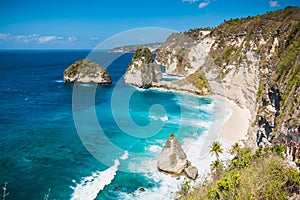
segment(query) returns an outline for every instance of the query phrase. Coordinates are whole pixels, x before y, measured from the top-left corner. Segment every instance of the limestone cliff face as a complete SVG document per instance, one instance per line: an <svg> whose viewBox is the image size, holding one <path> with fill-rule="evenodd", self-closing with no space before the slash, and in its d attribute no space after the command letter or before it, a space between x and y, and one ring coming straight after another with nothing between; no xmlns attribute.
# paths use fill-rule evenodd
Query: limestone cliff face
<svg viewBox="0 0 300 200"><path fill-rule="evenodd" d="M207 38L203 39L205 35L206 35L211 31L203 31L201 30L196 33L190 34L190 32L182 33L177 33L173 34L169 37L165 43L163 43L157 53L156 60L166 67L166 73L170 75L183 76L188 76L196 72L199 67L203 64L204 60L208 53L213 40Z"/></svg>
<svg viewBox="0 0 300 200"><path fill-rule="evenodd" d="M64 81L66 82L70 82L75 83L73 82L84 83L88 83L107 84L111 84L112 82L110 75L107 72L103 67L101 67L97 64L89 60L84 59L84 60L77 61L66 69L64 72Z"/></svg>
<svg viewBox="0 0 300 200"><path fill-rule="evenodd" d="M155 61L152 56L151 52L148 48L142 47L136 50L131 62L129 65L124 77L125 83L133 85L142 88L146 88L144 89L151 87L153 83L161 81L162 77L162 73L160 69L160 67Z"/></svg>
<svg viewBox="0 0 300 200"><path fill-rule="evenodd" d="M252 125L249 131L249 140L254 144L266 144L273 141L280 137L299 142L300 128L299 130L300 120L300 96L299 94L300 88L300 8L288 7L283 10L267 13L263 15L227 21L222 24L213 30L204 32L200 29L172 35L168 39L161 47L160 51L158 51L157 60L161 63L166 66L166 73L187 77L184 85L192 84L197 87L208 87L212 93L221 95L233 100L241 106L249 109L252 117Z"/></svg>

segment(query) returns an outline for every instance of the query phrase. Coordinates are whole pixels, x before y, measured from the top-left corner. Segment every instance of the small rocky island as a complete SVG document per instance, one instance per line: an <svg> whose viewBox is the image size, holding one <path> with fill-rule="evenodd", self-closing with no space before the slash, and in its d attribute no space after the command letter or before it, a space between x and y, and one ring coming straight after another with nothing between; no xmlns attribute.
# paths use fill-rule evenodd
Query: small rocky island
<svg viewBox="0 0 300 200"><path fill-rule="evenodd" d="M162 79L162 73L160 67L156 62L152 55L151 51L148 48L144 47L139 47L135 52L131 62L129 65L124 77L125 83L128 84L136 86L140 88L142 88L146 89L150 87L151 87L154 82L156 83L161 81Z"/></svg>
<svg viewBox="0 0 300 200"><path fill-rule="evenodd" d="M79 61L77 61L68 67L64 72L64 82L68 82L72 83L76 82L77 83L87 83L106 84L111 84L112 80L109 74L105 69L105 68L101 67L97 64L89 60L85 59Z"/></svg>
<svg viewBox="0 0 300 200"><path fill-rule="evenodd" d="M191 166L191 162L187 160L187 157L185 153L177 139L175 138L174 134L171 134L169 138L166 142L160 155L158 159L157 164L159 171L160 171L176 176L185 175L189 178L194 180L196 179L198 175L198 171L196 167L195 166Z"/></svg>

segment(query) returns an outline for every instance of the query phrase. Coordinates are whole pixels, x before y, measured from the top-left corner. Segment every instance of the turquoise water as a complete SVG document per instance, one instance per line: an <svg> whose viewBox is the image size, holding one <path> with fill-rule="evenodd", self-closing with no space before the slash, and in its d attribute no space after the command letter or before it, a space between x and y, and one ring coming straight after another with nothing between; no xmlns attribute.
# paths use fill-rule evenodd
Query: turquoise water
<svg viewBox="0 0 300 200"><path fill-rule="evenodd" d="M8 182L9 199L43 199L51 188L49 199L62 199L79 198L77 192L87 192L85 200L96 194L96 199L123 199L126 194L134 195L140 187L146 188L148 192L154 191L161 187L163 182L155 178L151 170L156 168L156 159L170 133L174 133L181 143L187 138L196 139L208 129L210 123L213 119L211 98L157 90L138 90L133 87L125 85L122 78L131 59L132 54L119 55L102 52L93 55L96 61L111 57L117 57L107 68L114 82L113 86L80 85L64 84L62 78L63 70L75 61L87 57L90 52L82 51L12 51L0 53L0 72L1 76L0 89L0 105L1 109L0 120L0 183Z"/></svg>

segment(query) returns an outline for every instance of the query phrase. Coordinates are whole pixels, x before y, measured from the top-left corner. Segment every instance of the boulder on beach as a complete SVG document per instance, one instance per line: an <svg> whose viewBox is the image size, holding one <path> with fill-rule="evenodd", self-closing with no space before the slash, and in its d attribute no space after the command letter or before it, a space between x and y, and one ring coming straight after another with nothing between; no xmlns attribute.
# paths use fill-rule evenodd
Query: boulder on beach
<svg viewBox="0 0 300 200"><path fill-rule="evenodd" d="M75 83L73 82L82 83L88 83L107 84L111 84L112 82L110 75L108 73L105 69L105 68L101 67L97 64L89 60L85 59L82 60L78 61L77 61L67 68L64 72L64 82L68 82Z"/></svg>
<svg viewBox="0 0 300 200"><path fill-rule="evenodd" d="M194 166L190 166L184 169L184 170L188 178L195 180L197 178L198 174L198 169Z"/></svg>

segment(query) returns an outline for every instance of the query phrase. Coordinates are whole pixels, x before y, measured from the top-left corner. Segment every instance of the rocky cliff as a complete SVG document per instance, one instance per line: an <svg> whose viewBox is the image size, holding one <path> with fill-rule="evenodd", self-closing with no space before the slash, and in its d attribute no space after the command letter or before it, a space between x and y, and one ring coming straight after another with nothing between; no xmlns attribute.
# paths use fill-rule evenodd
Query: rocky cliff
<svg viewBox="0 0 300 200"><path fill-rule="evenodd" d="M131 62L129 65L124 77L125 83L146 89L150 87L169 89L181 91L186 91L197 94L201 95L205 95L209 94L209 88L203 72L199 69L195 68L189 68L189 70L184 73L186 77L182 77L183 75L182 73L178 74L175 73L176 69L174 72L169 72L170 66L163 66L160 58L153 59L153 55L149 49L145 47L141 47L136 50ZM166 75L176 75L175 77L180 78L172 81L167 81L163 80L163 76L161 68L166 68ZM163 55L157 54L161 57Z"/></svg>
<svg viewBox="0 0 300 200"><path fill-rule="evenodd" d="M158 51L157 60L166 67L166 73L186 77L185 82L181 87L191 84L200 89L204 87L209 88L211 93L218 94L233 100L241 106L249 109L252 117L252 125L249 131L249 143L264 144L277 141L280 137L288 141L292 140L299 143L300 129L300 68L300 40L299 36L300 24L300 9L295 7L287 7L287 8L257 16L230 20L211 30L196 29L186 32L171 35Z"/></svg>
<svg viewBox="0 0 300 200"><path fill-rule="evenodd" d="M125 83L133 85L141 88L145 88L145 89L150 87L156 82L160 82L162 78L162 73L160 67L153 58L151 51L147 48L145 47L141 47L136 50L131 62L128 67L124 77Z"/></svg>
<svg viewBox="0 0 300 200"><path fill-rule="evenodd" d="M84 83L88 83L107 84L111 84L112 82L110 75L109 75L105 69L105 68L101 67L97 64L89 60L85 59L83 60L77 61L66 69L64 72L64 81L66 82L70 82L75 83L73 82Z"/></svg>

